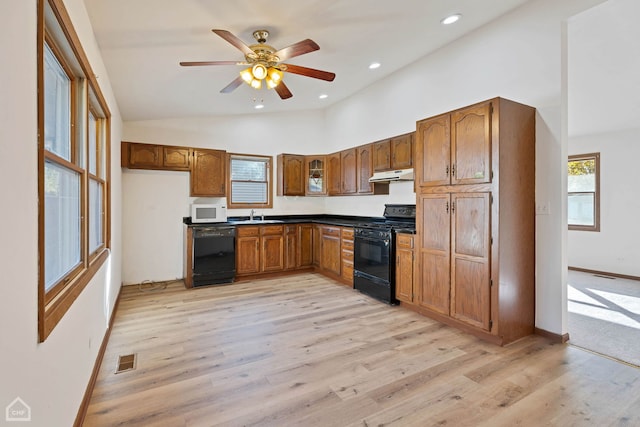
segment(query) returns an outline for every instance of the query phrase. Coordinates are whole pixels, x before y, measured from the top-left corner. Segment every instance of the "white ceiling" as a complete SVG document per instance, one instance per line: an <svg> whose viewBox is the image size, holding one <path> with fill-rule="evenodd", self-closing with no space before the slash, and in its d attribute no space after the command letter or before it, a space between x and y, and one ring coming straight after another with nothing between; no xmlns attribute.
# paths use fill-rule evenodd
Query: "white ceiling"
<svg viewBox="0 0 640 427"><path fill-rule="evenodd" d="M255 113L254 103L264 100L264 112L302 110L323 108L349 96L363 88L528 1L523 0L270 0L84 0L92 23L122 116L124 121L181 117ZM244 84L229 94L220 94L220 90L237 77L242 67L235 65L199 67L180 67L179 61L243 60L243 53L212 32L214 28L228 30L248 44L255 43L251 33L257 29L267 29L271 34L267 42L278 49L308 38L313 39L321 50L290 59L288 63L334 72L337 77L332 83L287 73L285 81L294 97L282 101L273 90L256 90ZM439 20L452 13L460 13L464 15L458 23L446 27ZM368 64L376 60L383 65L376 70L368 70ZM323 100L317 98L322 92L329 96Z"/></svg>

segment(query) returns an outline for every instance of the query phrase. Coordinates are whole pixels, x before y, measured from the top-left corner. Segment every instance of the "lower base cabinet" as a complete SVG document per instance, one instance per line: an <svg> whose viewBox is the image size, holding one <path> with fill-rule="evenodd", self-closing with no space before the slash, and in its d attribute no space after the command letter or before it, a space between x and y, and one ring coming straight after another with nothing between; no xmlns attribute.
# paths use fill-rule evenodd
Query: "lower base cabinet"
<svg viewBox="0 0 640 427"><path fill-rule="evenodd" d="M345 284L353 288L354 268L354 229L350 227L343 227L341 233L341 276Z"/></svg>
<svg viewBox="0 0 640 427"><path fill-rule="evenodd" d="M320 226L320 266L322 272L336 278L341 276L341 228L337 226Z"/></svg>
<svg viewBox="0 0 640 427"><path fill-rule="evenodd" d="M398 233L396 237L396 299L408 303L412 303L414 299L414 237L412 234Z"/></svg>
<svg viewBox="0 0 640 427"><path fill-rule="evenodd" d="M236 230L236 273L238 276L280 271L284 270L285 263L284 256L284 225L270 225L268 226L238 226Z"/></svg>

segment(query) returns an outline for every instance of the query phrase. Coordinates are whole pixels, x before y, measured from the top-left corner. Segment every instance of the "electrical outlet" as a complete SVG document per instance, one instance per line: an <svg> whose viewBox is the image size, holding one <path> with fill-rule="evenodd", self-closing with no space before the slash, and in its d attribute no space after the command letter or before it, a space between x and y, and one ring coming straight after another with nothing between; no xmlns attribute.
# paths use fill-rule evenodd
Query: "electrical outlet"
<svg viewBox="0 0 640 427"><path fill-rule="evenodd" d="M543 202L537 202L536 205L536 215L549 215L550 213L550 208L549 203L550 202L547 201Z"/></svg>

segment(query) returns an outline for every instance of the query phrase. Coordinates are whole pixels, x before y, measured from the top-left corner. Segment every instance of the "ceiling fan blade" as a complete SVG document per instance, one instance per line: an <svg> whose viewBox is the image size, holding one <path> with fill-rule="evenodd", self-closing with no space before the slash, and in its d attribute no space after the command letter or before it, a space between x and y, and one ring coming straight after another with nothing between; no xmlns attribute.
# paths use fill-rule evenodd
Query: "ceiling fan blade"
<svg viewBox="0 0 640 427"><path fill-rule="evenodd" d="M222 65L241 65L243 64L237 61L197 61L193 62L185 61L180 63L181 66L201 66Z"/></svg>
<svg viewBox="0 0 640 427"><path fill-rule="evenodd" d="M276 91L282 100L287 99L292 97L293 95L283 81L280 81L278 85L275 88Z"/></svg>
<svg viewBox="0 0 640 427"><path fill-rule="evenodd" d="M306 39L301 41L277 51L273 54L276 56L282 61L304 54L315 51L321 49L312 39Z"/></svg>
<svg viewBox="0 0 640 427"><path fill-rule="evenodd" d="M249 54L253 55L254 53L245 43L233 34L226 30L212 29L212 31L225 40L237 48L245 54Z"/></svg>
<svg viewBox="0 0 640 427"><path fill-rule="evenodd" d="M231 92L241 85L243 82L242 78L239 76L219 92L224 93L229 93Z"/></svg>
<svg viewBox="0 0 640 427"><path fill-rule="evenodd" d="M335 73L314 69L295 65L287 64L281 64L286 66L283 67L283 71L296 74L323 80L328 81L333 81L335 78Z"/></svg>

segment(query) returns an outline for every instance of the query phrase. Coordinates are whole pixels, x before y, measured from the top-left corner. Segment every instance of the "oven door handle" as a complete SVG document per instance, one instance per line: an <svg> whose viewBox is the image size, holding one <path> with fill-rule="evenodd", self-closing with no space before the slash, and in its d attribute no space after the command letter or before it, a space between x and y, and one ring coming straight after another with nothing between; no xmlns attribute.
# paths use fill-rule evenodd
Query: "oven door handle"
<svg viewBox="0 0 640 427"><path fill-rule="evenodd" d="M358 237L357 235L356 240L364 240L364 241L377 243L378 242L382 242L386 245L384 246L388 246L390 242L389 239L385 239L381 240L379 239L375 239L359 236Z"/></svg>

